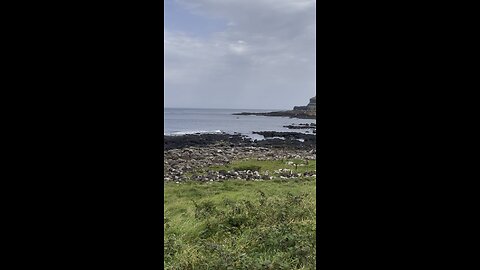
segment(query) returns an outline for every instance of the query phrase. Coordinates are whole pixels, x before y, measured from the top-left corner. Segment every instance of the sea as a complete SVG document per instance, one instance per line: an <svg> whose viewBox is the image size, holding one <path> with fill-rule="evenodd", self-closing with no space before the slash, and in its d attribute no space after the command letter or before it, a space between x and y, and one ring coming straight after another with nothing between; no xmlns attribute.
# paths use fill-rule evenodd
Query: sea
<svg viewBox="0 0 480 270"><path fill-rule="evenodd" d="M224 133L233 134L238 133L254 139L263 139L263 136L251 133L256 131L300 132L313 134L311 129L297 129L293 130L283 127L284 125L311 123L316 123L316 119L300 119L284 117L252 116L254 115L233 115L234 113L247 112L265 112L278 111L280 110L250 109L205 109L183 108L164 108L164 135L170 136L201 133Z"/></svg>

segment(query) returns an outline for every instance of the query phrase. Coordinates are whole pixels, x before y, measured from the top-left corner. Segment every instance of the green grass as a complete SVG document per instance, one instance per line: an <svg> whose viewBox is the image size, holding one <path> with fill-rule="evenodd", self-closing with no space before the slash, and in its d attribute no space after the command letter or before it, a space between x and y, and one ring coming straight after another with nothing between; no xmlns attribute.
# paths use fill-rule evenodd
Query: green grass
<svg viewBox="0 0 480 270"><path fill-rule="evenodd" d="M197 171L195 174L199 175L203 174L208 170L215 171L219 171L223 170L228 171L234 170L235 171L249 170L254 171L258 171L262 174L268 171L270 175L274 175L273 172L280 169L289 169L296 173L302 173L315 170L316 168L316 160L301 160L297 159L283 160L274 160L260 161L253 159L247 159L243 160L238 160L222 166L213 166ZM190 177L195 173L186 173L186 176Z"/></svg>
<svg viewBox="0 0 480 270"><path fill-rule="evenodd" d="M315 241L315 197L316 183L313 177L295 180L251 181L233 181L201 183L191 182L177 184L164 183L164 212L165 220L164 229L165 254L164 269L315 269L316 246ZM261 170L274 170L287 167L284 162L247 160L232 163L229 168L254 165L261 166ZM315 161L309 161L309 165L302 169L315 170ZM226 169L219 167L215 169Z"/></svg>
<svg viewBox="0 0 480 270"><path fill-rule="evenodd" d="M290 169L295 171L299 173L315 170L316 166L316 160L310 160L308 161L296 159L286 160L274 160L260 161L253 159L246 159L244 160L238 160L224 166L213 166L208 169L213 170L242 170L255 169L262 173L267 171L272 172L279 169ZM294 164L286 164L290 162ZM295 166L296 163L299 166Z"/></svg>

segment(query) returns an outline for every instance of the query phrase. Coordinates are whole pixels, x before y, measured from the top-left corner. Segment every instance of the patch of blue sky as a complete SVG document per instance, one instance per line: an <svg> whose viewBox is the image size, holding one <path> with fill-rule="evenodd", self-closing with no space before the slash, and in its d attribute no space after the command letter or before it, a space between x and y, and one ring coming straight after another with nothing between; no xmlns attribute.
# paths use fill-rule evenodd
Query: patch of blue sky
<svg viewBox="0 0 480 270"><path fill-rule="evenodd" d="M225 20L208 18L200 15L194 14L178 3L174 0L164 0L164 24L166 29L170 31L175 31L187 33L193 36L202 37L206 37L213 33L223 31L227 28L227 23Z"/></svg>

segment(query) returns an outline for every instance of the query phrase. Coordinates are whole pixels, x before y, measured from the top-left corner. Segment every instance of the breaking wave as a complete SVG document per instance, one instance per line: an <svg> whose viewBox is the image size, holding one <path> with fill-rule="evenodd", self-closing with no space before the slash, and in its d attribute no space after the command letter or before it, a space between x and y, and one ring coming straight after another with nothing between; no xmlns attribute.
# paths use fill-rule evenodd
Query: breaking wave
<svg viewBox="0 0 480 270"><path fill-rule="evenodd" d="M200 134L219 134L224 133L220 130L207 131L201 130L197 130L193 131L176 131L168 133L165 133L164 131L164 136L179 136L183 135Z"/></svg>

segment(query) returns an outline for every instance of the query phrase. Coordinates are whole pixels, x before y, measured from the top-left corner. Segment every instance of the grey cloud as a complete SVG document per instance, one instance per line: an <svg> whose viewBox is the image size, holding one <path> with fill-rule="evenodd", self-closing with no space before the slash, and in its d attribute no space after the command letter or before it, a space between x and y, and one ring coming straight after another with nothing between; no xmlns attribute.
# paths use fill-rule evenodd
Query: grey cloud
<svg viewBox="0 0 480 270"><path fill-rule="evenodd" d="M206 16L225 19L229 22L224 32L216 33L204 38L192 37L185 33L171 32L165 29L165 74L165 106L192 107L223 107L284 109L303 104L315 93L315 45L316 41L315 10L315 1L257 0L232 1L228 0L181 0L180 3L193 12Z"/></svg>

